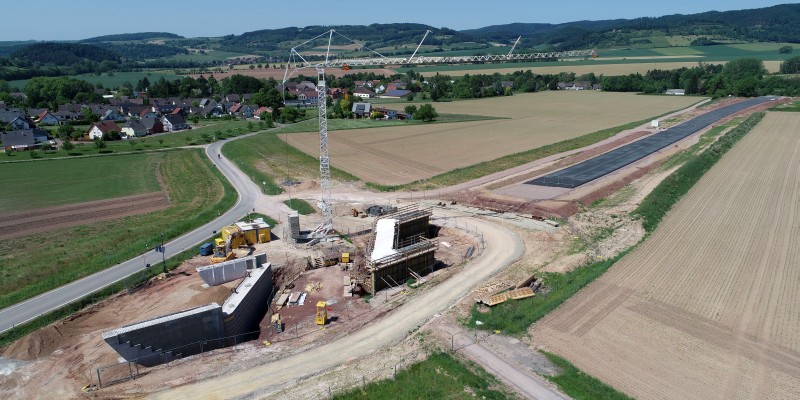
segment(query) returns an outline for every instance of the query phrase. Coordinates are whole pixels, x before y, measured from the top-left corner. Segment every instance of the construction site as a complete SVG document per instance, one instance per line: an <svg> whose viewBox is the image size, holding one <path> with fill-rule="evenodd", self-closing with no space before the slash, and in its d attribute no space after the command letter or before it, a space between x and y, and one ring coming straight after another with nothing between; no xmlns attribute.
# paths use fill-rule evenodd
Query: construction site
<svg viewBox="0 0 800 400"><path fill-rule="evenodd" d="M776 97L762 97L748 100L723 99L704 109L701 101L669 115L670 127L656 122L621 132L584 148L562 152L468 182L423 193L382 194L346 184L335 187L331 176L325 101L319 103L319 177L312 187L277 196L258 195L252 211L266 214L262 217L245 216L214 227L213 238L193 249L195 255L175 268L142 282L29 335L2 350L3 359L15 360L7 379L0 382L0 395L12 394L23 398L95 396L100 398L233 396L256 397L283 395L301 398L332 397L331 384L352 385L385 377L369 369L389 359L397 373L396 352L411 349L421 354L423 340L454 351L463 326L451 329L456 320L482 318L510 303L540 299L557 290L544 282L549 277L619 256L647 236L640 220L632 216L637 204L678 167L658 169L672 156L691 148L712 126L774 105ZM574 350L574 342L556 340L572 322L581 318L592 303L615 302L600 294L618 290L614 298L627 299L633 291L623 291L616 281L594 291L598 299L577 297L589 305L546 318L541 328L528 324L527 329L545 331L550 341L525 336L513 355L518 359L536 359L536 342ZM307 67L318 73L317 93L326 96L325 68L363 64L350 60L310 63L296 61L284 80ZM283 201L295 198L315 203L311 214L301 215ZM576 338L606 317L601 315L574 329ZM588 355L583 366L602 376L602 368ZM474 343L478 342L480 320L475 320ZM369 168L377 174L390 174L388 168ZM623 379L619 385L637 386ZM622 322L614 331L625 331ZM423 137L416 145L425 147Z"/></svg>

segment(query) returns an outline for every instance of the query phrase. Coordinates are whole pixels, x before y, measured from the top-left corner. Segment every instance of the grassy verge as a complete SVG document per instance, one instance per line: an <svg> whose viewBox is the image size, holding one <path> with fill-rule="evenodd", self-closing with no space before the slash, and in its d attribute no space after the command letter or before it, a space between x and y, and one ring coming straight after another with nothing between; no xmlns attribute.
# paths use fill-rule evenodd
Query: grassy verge
<svg viewBox="0 0 800 400"><path fill-rule="evenodd" d="M650 118L644 120L633 122L623 125L598 131L590 134L502 157L497 159L483 162L470 166L453 170L430 178L401 185L383 185L369 182L365 185L379 191L424 190L429 190L437 188L450 186L472 180L497 172L509 169L536 160L560 153L585 147L609 138L623 131L632 129L654 119Z"/></svg>
<svg viewBox="0 0 800 400"><path fill-rule="evenodd" d="M737 127L728 132L701 154L691 159L663 181L642 201L633 214L643 218L643 226L648 233L652 232L674 204L688 192L694 185L730 148L759 123L765 114L761 113L755 113Z"/></svg>
<svg viewBox="0 0 800 400"><path fill-rule="evenodd" d="M716 126L700 136L698 142L687 149L671 157L667 160L659 167L662 171L670 169L676 166L681 165L693 158L697 153L715 140L718 135L730 128L741 124L744 118L735 118L725 124Z"/></svg>
<svg viewBox="0 0 800 400"><path fill-rule="evenodd" d="M362 388L355 389L347 393L335 395L332 399L343 400L368 399L372 400L423 399L502 399L510 398L505 393L491 388L499 385L499 381L484 370L472 363L464 364L445 353L434 353L426 360L412 365L407 369L398 372L395 379L388 379L371 383Z"/></svg>
<svg viewBox="0 0 800 400"><path fill-rule="evenodd" d="M261 218L273 228L279 223L278 221L264 214L258 213L249 213L244 217L239 220L242 221L246 221Z"/></svg>
<svg viewBox="0 0 800 400"><path fill-rule="evenodd" d="M200 149L169 152L161 163L161 173L169 194L170 207L164 210L107 221L67 228L0 241L0 251L3 255L3 267L0 271L0 308L6 307L101 270L112 265L137 256L159 242L162 232L167 239L174 238L209 221L234 204L236 199L236 192Z"/></svg>
<svg viewBox="0 0 800 400"><path fill-rule="evenodd" d="M294 148L277 137L278 133L284 133L283 129L287 129L292 126L262 133L254 136L227 143L222 147L222 153L228 158L235 161L240 169L254 182L261 187L263 192L270 195L281 194L283 190L276 181L285 178L291 180L299 180L304 176L318 177L319 171L319 160ZM331 168L331 175L333 179L344 181L358 181L355 176L335 168Z"/></svg>
<svg viewBox="0 0 800 400"><path fill-rule="evenodd" d="M291 208L296 211L301 215L307 215L315 213L316 211L314 207L306 201L301 199L292 199L282 202Z"/></svg>
<svg viewBox="0 0 800 400"><path fill-rule="evenodd" d="M575 400L592 400L596 399L617 400L628 400L632 398L616 390L612 387L593 377L582 372L566 360L552 353L543 352L554 364L560 368L562 372L558 375L547 378L556 384L565 393Z"/></svg>
<svg viewBox="0 0 800 400"><path fill-rule="evenodd" d="M160 264L144 270L122 281L109 286L53 311L43 315L0 334L0 349L8 345L30 333L77 312L88 306L95 304L125 289L135 287L164 271ZM167 269L171 270L197 254L197 245L167 260L166 265Z"/></svg>
<svg viewBox="0 0 800 400"><path fill-rule="evenodd" d="M792 112L800 112L800 101L794 101L788 104L784 104L770 108L769 111Z"/></svg>
<svg viewBox="0 0 800 400"><path fill-rule="evenodd" d="M564 274L550 273L542 275L545 285L551 290L547 293L520 300L511 300L493 307L487 312L481 312L477 306L473 305L467 325L467 327L493 331L498 330L505 334L516 335L525 333L530 326L560 305L575 293L593 281L604 273L619 259L632 250L635 246L626 250L615 257L582 266ZM482 325L477 325L475 321L480 321Z"/></svg>

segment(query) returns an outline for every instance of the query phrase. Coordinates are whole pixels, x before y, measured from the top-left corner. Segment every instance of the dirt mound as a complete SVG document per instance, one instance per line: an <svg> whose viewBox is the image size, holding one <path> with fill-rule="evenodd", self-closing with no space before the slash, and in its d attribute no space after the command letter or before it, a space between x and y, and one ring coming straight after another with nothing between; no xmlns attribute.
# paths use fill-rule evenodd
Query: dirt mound
<svg viewBox="0 0 800 400"><path fill-rule="evenodd" d="M231 289L225 286L216 286L205 288L199 287L199 284L197 288L200 292L191 298L191 303L198 306L215 302L221 305L231 294Z"/></svg>
<svg viewBox="0 0 800 400"><path fill-rule="evenodd" d="M312 180L308 180L310 181L304 181L295 187L299 190L306 190L315 189L319 187L319 185L316 181Z"/></svg>
<svg viewBox="0 0 800 400"><path fill-rule="evenodd" d="M55 325L51 325L24 337L8 346L2 353L4 357L20 360L30 361L51 354L59 348L60 344L64 342L65 337L69 336L68 332L64 332Z"/></svg>

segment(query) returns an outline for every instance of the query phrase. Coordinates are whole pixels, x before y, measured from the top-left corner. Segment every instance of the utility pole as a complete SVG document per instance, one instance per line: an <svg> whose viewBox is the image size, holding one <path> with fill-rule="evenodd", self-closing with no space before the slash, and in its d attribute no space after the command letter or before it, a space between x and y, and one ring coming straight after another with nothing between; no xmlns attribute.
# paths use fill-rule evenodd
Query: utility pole
<svg viewBox="0 0 800 400"><path fill-rule="evenodd" d="M165 275L167 273L167 269L165 259L165 255L164 238L164 234L162 231L161 236L161 241L160 250L162 254L162 261L163 271Z"/></svg>

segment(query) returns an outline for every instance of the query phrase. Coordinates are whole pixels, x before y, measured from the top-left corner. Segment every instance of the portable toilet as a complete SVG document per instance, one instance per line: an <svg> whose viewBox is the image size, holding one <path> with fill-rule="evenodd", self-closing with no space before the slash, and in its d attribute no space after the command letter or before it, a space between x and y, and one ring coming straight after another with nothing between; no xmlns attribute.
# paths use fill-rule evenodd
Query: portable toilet
<svg viewBox="0 0 800 400"><path fill-rule="evenodd" d="M349 263L350 261L350 254L348 253L342 253L341 256L341 262L344 263Z"/></svg>
<svg viewBox="0 0 800 400"><path fill-rule="evenodd" d="M325 325L328 317L326 308L328 304L324 301L319 301L316 305L316 316L315 321L316 325Z"/></svg>
<svg viewBox="0 0 800 400"><path fill-rule="evenodd" d="M199 251L201 256L205 256L212 255L214 251L214 247L212 243L207 242L200 246Z"/></svg>

